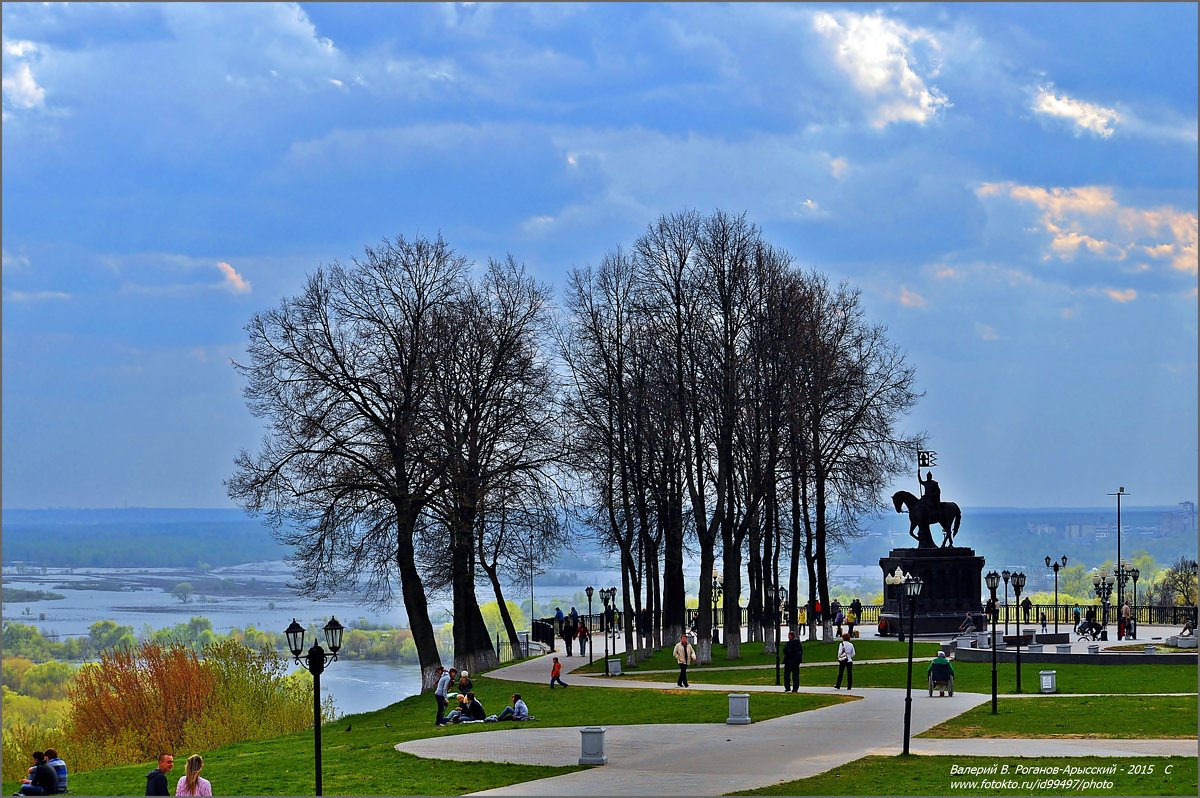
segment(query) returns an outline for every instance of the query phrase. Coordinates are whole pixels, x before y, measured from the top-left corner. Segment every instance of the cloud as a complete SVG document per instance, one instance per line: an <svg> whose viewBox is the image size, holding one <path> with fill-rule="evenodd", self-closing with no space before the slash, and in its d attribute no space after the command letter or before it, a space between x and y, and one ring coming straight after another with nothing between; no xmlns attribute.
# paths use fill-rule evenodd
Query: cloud
<svg viewBox="0 0 1200 798"><path fill-rule="evenodd" d="M223 261L217 263L216 266L224 275L223 287L235 294L248 294L252 289L251 283L241 276L236 271L229 263Z"/></svg>
<svg viewBox="0 0 1200 798"><path fill-rule="evenodd" d="M974 325L975 332L983 341L996 341L999 337L994 328L989 325L977 322Z"/></svg>
<svg viewBox="0 0 1200 798"><path fill-rule="evenodd" d="M5 274L21 273L29 269L30 263L27 257L19 255L12 255L5 249L0 252L0 265Z"/></svg>
<svg viewBox="0 0 1200 798"><path fill-rule="evenodd" d="M928 86L918 73L919 63L915 50L918 45L935 54L941 47L932 33L919 28L910 28L879 13L867 14L818 12L813 16L812 29L829 41L834 62L849 78L855 90L871 107L869 114L872 126L881 129L896 122L909 122L922 125L931 120L939 110L951 104L936 87ZM929 73L936 76L936 67Z"/></svg>
<svg viewBox="0 0 1200 798"><path fill-rule="evenodd" d="M1138 292L1133 289L1110 289L1105 289L1104 294L1111 299L1119 303L1126 303L1131 302L1137 298Z"/></svg>
<svg viewBox="0 0 1200 798"><path fill-rule="evenodd" d="M1052 85L1038 87L1032 106L1033 112L1046 116L1066 120L1074 126L1076 137L1085 132L1104 138L1110 138L1114 132L1116 124L1122 120L1121 115L1114 109L1074 99L1064 94L1057 94Z"/></svg>
<svg viewBox="0 0 1200 798"><path fill-rule="evenodd" d="M1044 258L1069 261L1085 253L1104 260L1123 261L1131 254L1150 256L1157 261L1166 261L1174 272L1192 276L1197 274L1198 221L1195 213L1168 206L1141 208L1121 205L1110 186L1086 186L1071 188L1030 186L1011 183L984 183L976 190L980 197L1007 197L1018 202L1032 205L1041 211L1040 224L1042 230L1052 234Z"/></svg>
<svg viewBox="0 0 1200 798"><path fill-rule="evenodd" d="M71 299L71 294L59 291L35 291L31 292L21 291L12 291L4 293L4 298L9 301L16 302L29 302L65 300Z"/></svg>
<svg viewBox="0 0 1200 798"><path fill-rule="evenodd" d="M2 86L3 104L5 108L32 109L44 106L46 91L36 80L29 59L36 55L40 49L35 43L28 41L17 41L4 39L2 45L4 58L3 75L0 79Z"/></svg>
<svg viewBox="0 0 1200 798"><path fill-rule="evenodd" d="M900 292L898 296L898 300L901 305L912 308L924 308L928 306L927 300L921 295L905 286L901 286Z"/></svg>
<svg viewBox="0 0 1200 798"><path fill-rule="evenodd" d="M1070 320L1078 316L1079 311L1077 307L1066 307L1061 312L1061 317L1066 320Z"/></svg>

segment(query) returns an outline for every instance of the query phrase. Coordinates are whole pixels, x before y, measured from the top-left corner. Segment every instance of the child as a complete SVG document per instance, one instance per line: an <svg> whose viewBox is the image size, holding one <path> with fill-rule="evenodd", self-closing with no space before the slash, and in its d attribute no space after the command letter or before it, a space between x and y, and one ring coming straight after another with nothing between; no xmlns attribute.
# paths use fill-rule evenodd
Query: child
<svg viewBox="0 0 1200 798"><path fill-rule="evenodd" d="M1047 616L1044 610L1040 614L1040 618L1041 630L1043 633L1047 632Z"/></svg>
<svg viewBox="0 0 1200 798"><path fill-rule="evenodd" d="M553 689L556 682L564 688L569 686L561 680L561 669L562 667L558 657L556 655L553 659L553 663L551 673L550 688Z"/></svg>

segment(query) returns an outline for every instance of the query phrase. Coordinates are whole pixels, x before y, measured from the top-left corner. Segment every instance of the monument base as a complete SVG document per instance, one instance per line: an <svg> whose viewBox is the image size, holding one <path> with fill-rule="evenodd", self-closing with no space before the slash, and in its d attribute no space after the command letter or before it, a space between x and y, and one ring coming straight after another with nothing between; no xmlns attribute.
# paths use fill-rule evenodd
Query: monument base
<svg viewBox="0 0 1200 798"><path fill-rule="evenodd" d="M972 548L961 547L893 549L887 557L878 560L884 576L894 573L897 567L923 581L922 591L916 602L915 617L911 620L913 632L916 636L958 634L966 613L971 612L978 628L984 618L981 599L984 558L977 556ZM909 635L910 627L910 607L902 586L888 585L884 582L884 604L880 615L879 632L887 636Z"/></svg>

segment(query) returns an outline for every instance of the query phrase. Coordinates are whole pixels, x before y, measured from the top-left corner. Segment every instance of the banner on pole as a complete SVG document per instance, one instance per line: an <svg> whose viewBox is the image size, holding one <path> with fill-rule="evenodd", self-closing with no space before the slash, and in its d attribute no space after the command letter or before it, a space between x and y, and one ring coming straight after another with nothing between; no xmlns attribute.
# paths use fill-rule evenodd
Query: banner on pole
<svg viewBox="0 0 1200 798"><path fill-rule="evenodd" d="M923 468L926 467L933 467L937 465L936 456L938 452L931 450L918 450L918 466Z"/></svg>

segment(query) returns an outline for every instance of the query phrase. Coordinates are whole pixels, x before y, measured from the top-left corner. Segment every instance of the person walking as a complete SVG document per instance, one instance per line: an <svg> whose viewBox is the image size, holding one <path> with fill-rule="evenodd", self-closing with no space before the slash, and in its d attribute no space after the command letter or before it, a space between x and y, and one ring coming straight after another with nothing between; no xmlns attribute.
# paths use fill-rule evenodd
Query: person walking
<svg viewBox="0 0 1200 798"><path fill-rule="evenodd" d="M847 679L847 690L852 690L853 670L853 662L855 654L855 647L850 641L850 634L842 634L842 641L839 645L837 656L837 660L839 664L838 674L835 689L840 689L842 681L843 674L845 674Z"/></svg>
<svg viewBox="0 0 1200 798"><path fill-rule="evenodd" d="M198 754L193 754L186 761L185 775L179 778L175 792L175 796L212 796L211 782L200 776L203 765L203 758Z"/></svg>
<svg viewBox="0 0 1200 798"><path fill-rule="evenodd" d="M791 631L787 642L784 647L783 653L784 673L784 692L798 692L799 682L799 667L803 660L803 647L795 632Z"/></svg>
<svg viewBox="0 0 1200 798"><path fill-rule="evenodd" d="M673 650L673 655L679 667L679 674L677 680L677 687L690 687L687 676L687 671L689 664L695 664L696 660L695 648L689 642L687 634L682 634L680 640L675 646Z"/></svg>
<svg viewBox="0 0 1200 798"><path fill-rule="evenodd" d="M590 644L590 633L585 623L580 619L577 631L577 638L579 645L580 656L585 655Z"/></svg>
<svg viewBox="0 0 1200 798"><path fill-rule="evenodd" d="M562 666L558 657L554 657L551 673L550 688L553 689L556 682L564 688L569 686L561 680L561 672Z"/></svg>
<svg viewBox="0 0 1200 798"><path fill-rule="evenodd" d="M1081 620L1081 613L1079 605L1077 603L1074 605L1073 616L1073 622L1074 624L1073 631L1077 633L1078 632Z"/></svg>
<svg viewBox="0 0 1200 798"><path fill-rule="evenodd" d="M437 715L435 721L435 726L445 725L447 722L445 718L445 712L447 704L447 695L449 691L450 683L450 676L443 666L439 665L436 670L438 678L437 684L435 688L434 695L437 702Z"/></svg>
<svg viewBox="0 0 1200 798"><path fill-rule="evenodd" d="M577 633L577 625L573 625L570 618L568 617L561 622L560 634L564 641L567 656L572 656L572 647L573 641Z"/></svg>
<svg viewBox="0 0 1200 798"><path fill-rule="evenodd" d="M1046 633L1047 631L1047 625L1048 619L1045 611L1041 611L1039 621L1040 619L1041 632Z"/></svg>
<svg viewBox="0 0 1200 798"><path fill-rule="evenodd" d="M858 621L858 617L852 606L845 616L845 621L847 625L847 630L852 638L855 637L854 628Z"/></svg>
<svg viewBox="0 0 1200 798"><path fill-rule="evenodd" d="M1132 610L1127 600L1123 605L1121 611L1122 631L1125 639L1133 638L1132 623Z"/></svg>

